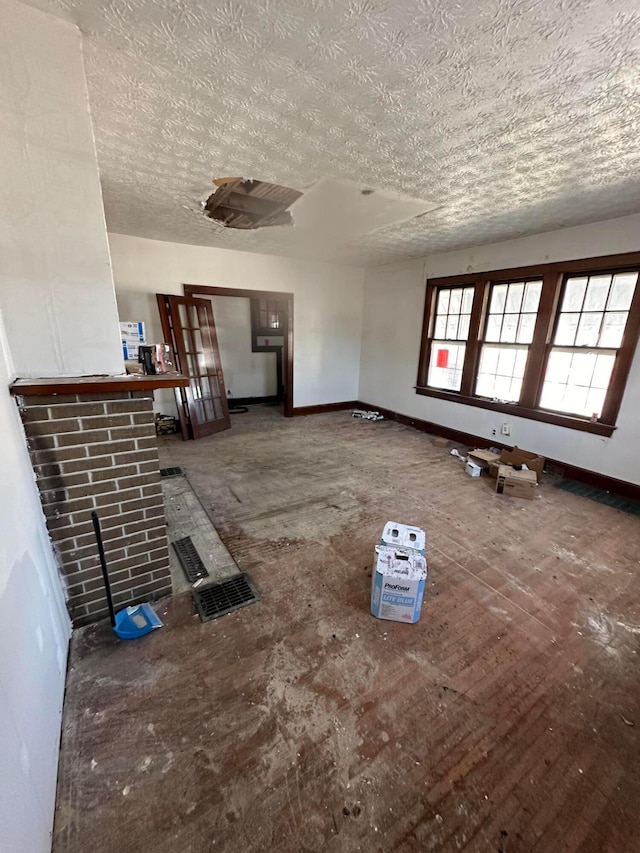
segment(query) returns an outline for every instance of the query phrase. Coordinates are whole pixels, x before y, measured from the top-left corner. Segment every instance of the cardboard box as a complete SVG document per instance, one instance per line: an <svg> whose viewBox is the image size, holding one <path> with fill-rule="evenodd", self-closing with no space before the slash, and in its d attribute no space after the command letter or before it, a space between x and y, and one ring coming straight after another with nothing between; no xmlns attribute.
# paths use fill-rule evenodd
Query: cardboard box
<svg viewBox="0 0 640 853"><path fill-rule="evenodd" d="M535 472L538 480L540 480L542 476L545 462L545 458L531 452L523 450L515 446L510 450L502 450L500 457L500 463L509 465L526 464L530 470Z"/></svg>
<svg viewBox="0 0 640 853"><path fill-rule="evenodd" d="M537 476L535 470L525 470L517 471L508 465L500 464L496 484L496 493L532 500L535 497L537 484Z"/></svg>
<svg viewBox="0 0 640 853"><path fill-rule="evenodd" d="M425 550L426 536L424 530L415 526L390 521L385 524L380 543L381 546L395 547L415 551L424 556Z"/></svg>
<svg viewBox="0 0 640 853"><path fill-rule="evenodd" d="M120 322L121 339L124 361L131 360L137 361L139 352L139 344L146 344L145 329L145 323L136 321L134 322Z"/></svg>
<svg viewBox="0 0 640 853"><path fill-rule="evenodd" d="M496 476L500 458L500 454L484 449L477 449L469 452L468 459L477 465L490 472L492 464L494 467L495 471L492 476Z"/></svg>
<svg viewBox="0 0 640 853"><path fill-rule="evenodd" d="M376 547L375 567L372 573L371 612L376 618L409 623L414 623L419 620L427 574L426 556L415 550L381 545Z"/></svg>
<svg viewBox="0 0 640 853"><path fill-rule="evenodd" d="M510 465L519 464L526 464L529 469L535 471L539 482L542 475L545 462L544 458L534 453L523 450L516 446L510 450L506 449L499 454L494 453L488 450L478 449L472 451L467 455L470 460L486 469L490 477L497 477L500 464L506 464Z"/></svg>
<svg viewBox="0 0 640 853"><path fill-rule="evenodd" d="M469 459L465 466L465 473L472 477L479 477L482 473L483 469L480 465L475 463L473 460Z"/></svg>

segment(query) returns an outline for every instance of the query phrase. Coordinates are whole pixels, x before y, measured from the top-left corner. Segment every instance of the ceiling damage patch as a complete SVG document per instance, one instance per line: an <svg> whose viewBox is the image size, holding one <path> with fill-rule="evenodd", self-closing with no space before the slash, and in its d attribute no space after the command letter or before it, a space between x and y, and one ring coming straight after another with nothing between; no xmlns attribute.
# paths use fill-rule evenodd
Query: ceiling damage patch
<svg viewBox="0 0 640 853"><path fill-rule="evenodd" d="M640 212L640 99L637 95L640 24L639 0L408 0L399 3L380 0L282 0L197 2L185 0L24 0L25 4L71 20L83 32L83 54L109 232L150 239L298 257L369 266L482 245ZM304 190L320 178L346 178L367 189L390 190L439 202L439 209L337 245L337 240L305 238L302 251L298 213L291 207L295 226L239 231L204 217L201 201L214 191L209 178L240 173Z"/></svg>
<svg viewBox="0 0 640 853"><path fill-rule="evenodd" d="M204 203L205 216L229 228L249 230L272 226L289 226L294 223L288 208L302 195L299 191L286 187L261 181L232 177L214 179L215 190Z"/></svg>
<svg viewBox="0 0 640 853"><path fill-rule="evenodd" d="M438 203L386 190L376 189L345 180L321 179L312 186L292 205L291 212L295 220L296 227L311 231L329 241L346 244L368 234L372 234L382 229L414 219L441 207Z"/></svg>
<svg viewBox="0 0 640 853"><path fill-rule="evenodd" d="M293 233L288 233L287 242L295 241L302 248L308 240L314 245L319 237L328 244L338 246L350 243L365 235L423 216L439 207L437 203L347 181L332 179L321 179L302 192L291 188L256 180L248 180L238 177L224 177L213 180L216 189L204 203L204 212L207 217L229 228L253 230L269 226L296 226Z"/></svg>

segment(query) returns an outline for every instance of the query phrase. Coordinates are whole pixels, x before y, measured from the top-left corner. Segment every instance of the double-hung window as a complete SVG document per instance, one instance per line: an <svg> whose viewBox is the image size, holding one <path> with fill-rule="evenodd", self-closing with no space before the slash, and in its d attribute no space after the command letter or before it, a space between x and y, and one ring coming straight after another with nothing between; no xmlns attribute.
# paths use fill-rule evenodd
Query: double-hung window
<svg viewBox="0 0 640 853"><path fill-rule="evenodd" d="M428 395L605 435L612 435L640 330L640 253L625 255L428 280L421 352L416 392Z"/></svg>
<svg viewBox="0 0 640 853"><path fill-rule="evenodd" d="M542 287L542 279L526 282L495 283L490 286L489 301L480 351L480 358L475 387L476 396L513 402L519 402L529 349L533 337Z"/></svg>
<svg viewBox="0 0 640 853"><path fill-rule="evenodd" d="M621 346L638 277L638 272L568 276L564 283L540 400L540 407L596 419L600 417L604 407L617 355Z"/></svg>
<svg viewBox="0 0 640 853"><path fill-rule="evenodd" d="M456 391L460 390L474 294L474 287L444 287L439 290L436 304L433 337L433 345L436 356L430 361L428 381L432 387Z"/></svg>

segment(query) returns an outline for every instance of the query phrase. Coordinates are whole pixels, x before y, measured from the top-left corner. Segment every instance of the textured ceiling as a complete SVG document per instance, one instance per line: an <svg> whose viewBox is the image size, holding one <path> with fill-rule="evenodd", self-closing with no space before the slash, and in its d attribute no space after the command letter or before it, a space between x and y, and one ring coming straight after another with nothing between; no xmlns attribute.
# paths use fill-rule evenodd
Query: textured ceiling
<svg viewBox="0 0 640 853"><path fill-rule="evenodd" d="M269 0L30 0L30 4L77 23L84 35L87 74L109 230L148 238L279 254L300 254L293 228L235 233L203 217L200 203L210 192L213 176L238 175L304 189L326 176L434 201L440 207L417 220L387 228L340 247L316 245L316 256L367 266L640 211L640 8L637 0Z"/></svg>

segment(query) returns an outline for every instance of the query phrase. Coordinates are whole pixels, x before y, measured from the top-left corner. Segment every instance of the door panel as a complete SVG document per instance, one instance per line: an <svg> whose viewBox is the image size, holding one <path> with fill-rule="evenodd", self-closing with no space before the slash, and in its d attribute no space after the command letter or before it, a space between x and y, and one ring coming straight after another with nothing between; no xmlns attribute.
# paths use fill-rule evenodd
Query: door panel
<svg viewBox="0 0 640 853"><path fill-rule="evenodd" d="M176 389L176 396L183 437L196 439L230 428L230 420L211 303L206 299L156 294L165 338L172 347L177 368L191 379L189 387Z"/></svg>

